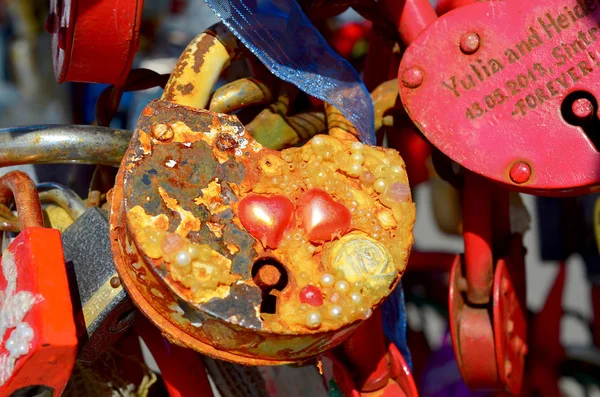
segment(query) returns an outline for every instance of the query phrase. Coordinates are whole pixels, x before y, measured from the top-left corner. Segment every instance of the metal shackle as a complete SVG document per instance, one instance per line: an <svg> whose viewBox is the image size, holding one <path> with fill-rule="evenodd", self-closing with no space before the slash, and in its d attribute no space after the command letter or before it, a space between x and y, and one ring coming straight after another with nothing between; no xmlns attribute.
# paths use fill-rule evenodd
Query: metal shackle
<svg viewBox="0 0 600 397"><path fill-rule="evenodd" d="M13 171L0 177L0 203L9 206L11 198L14 198L18 212L18 216L21 229L32 227L44 227L43 219L40 201L38 195L35 183L26 173L19 171Z"/></svg>

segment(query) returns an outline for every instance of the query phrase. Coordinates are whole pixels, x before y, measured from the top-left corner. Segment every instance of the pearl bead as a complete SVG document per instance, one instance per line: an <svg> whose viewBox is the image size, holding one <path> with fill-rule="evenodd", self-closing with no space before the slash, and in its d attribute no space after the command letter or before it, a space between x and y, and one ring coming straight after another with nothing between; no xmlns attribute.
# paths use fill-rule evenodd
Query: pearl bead
<svg viewBox="0 0 600 397"><path fill-rule="evenodd" d="M403 172L403 168L402 167L397 165L398 166L393 166L391 169L392 172L397 174L401 174Z"/></svg>
<svg viewBox="0 0 600 397"><path fill-rule="evenodd" d="M179 251L176 255L175 259L175 263L180 266L185 267L183 266L188 266L191 262L192 258L188 251Z"/></svg>
<svg viewBox="0 0 600 397"><path fill-rule="evenodd" d="M342 313L342 309L340 306L336 305L331 307L329 312L330 316L334 318L338 318L341 317Z"/></svg>
<svg viewBox="0 0 600 397"><path fill-rule="evenodd" d="M201 253L200 249L195 245L193 245L193 244L189 246L187 250L188 253L192 259L195 259L199 257Z"/></svg>
<svg viewBox="0 0 600 397"><path fill-rule="evenodd" d="M353 303L357 304L361 302L362 301L362 297L359 293L355 292L354 292L350 294L350 297Z"/></svg>
<svg viewBox="0 0 600 397"><path fill-rule="evenodd" d="M360 153L354 153L352 156L352 161L355 163L362 165L364 161L364 155Z"/></svg>
<svg viewBox="0 0 600 397"><path fill-rule="evenodd" d="M344 293L348 291L350 287L349 283L346 281L339 281L335 283L335 289L340 292Z"/></svg>
<svg viewBox="0 0 600 397"><path fill-rule="evenodd" d="M33 339L34 335L34 332L30 325L26 323L20 323L16 328L17 331L21 339L26 341L29 342Z"/></svg>
<svg viewBox="0 0 600 397"><path fill-rule="evenodd" d="M322 319L321 321L321 316L318 312L312 311L311 313L310 311L306 317L306 325L311 328L316 328L320 326Z"/></svg>
<svg viewBox="0 0 600 397"><path fill-rule="evenodd" d="M365 171L361 173L360 178L361 182L367 185L371 185L372 184L376 181L376 177L372 173L368 171Z"/></svg>
<svg viewBox="0 0 600 397"><path fill-rule="evenodd" d="M12 353L14 350L16 346L16 343L14 339L13 338L9 338L5 343L5 347L8 351Z"/></svg>
<svg viewBox="0 0 600 397"><path fill-rule="evenodd" d="M351 151L354 152L361 152L364 150L364 146L362 143L358 142L353 142L351 146Z"/></svg>
<svg viewBox="0 0 600 397"><path fill-rule="evenodd" d="M324 146L325 142L324 138L319 136L315 136L311 141L311 143L314 147L318 147L319 148Z"/></svg>
<svg viewBox="0 0 600 397"><path fill-rule="evenodd" d="M383 193L385 190L387 185L385 180L380 178L375 181L374 186L375 191L379 193Z"/></svg>
<svg viewBox="0 0 600 397"><path fill-rule="evenodd" d="M353 163L350 169L350 174L352 175L359 176L362 171L362 166L361 164Z"/></svg>
<svg viewBox="0 0 600 397"><path fill-rule="evenodd" d="M24 355L28 354L29 350L29 344L25 342L23 342L18 345L17 353L20 355Z"/></svg>
<svg viewBox="0 0 600 397"><path fill-rule="evenodd" d="M334 277L330 274L323 274L320 281L322 286L325 287L329 287L333 286L335 282Z"/></svg>

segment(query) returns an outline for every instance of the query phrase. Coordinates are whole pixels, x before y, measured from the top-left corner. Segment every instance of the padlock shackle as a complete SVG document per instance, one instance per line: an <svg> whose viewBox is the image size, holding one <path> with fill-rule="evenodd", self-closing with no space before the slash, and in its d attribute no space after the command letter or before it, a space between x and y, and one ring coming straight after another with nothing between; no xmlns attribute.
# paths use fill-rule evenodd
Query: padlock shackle
<svg viewBox="0 0 600 397"><path fill-rule="evenodd" d="M32 227L44 227L41 206L35 184L31 178L26 173L19 171L13 171L0 177L0 203L9 206L10 200L14 198L16 204L21 230Z"/></svg>
<svg viewBox="0 0 600 397"><path fill-rule="evenodd" d="M237 38L221 23L217 23L194 38L188 45L180 57L164 89L161 100L194 108L203 109L207 107L213 89L221 73L230 63L235 56L238 45Z"/></svg>
<svg viewBox="0 0 600 397"><path fill-rule="evenodd" d="M48 182L44 183L41 183L36 186L39 193L40 202L50 202L54 203L62 208L75 220L85 213L88 208L87 206L80 196L71 189L61 184Z"/></svg>
<svg viewBox="0 0 600 397"><path fill-rule="evenodd" d="M27 164L95 164L113 166L119 165L132 137L132 131L114 129L106 127L79 125L37 125L31 126L4 128L0 129L0 167Z"/></svg>

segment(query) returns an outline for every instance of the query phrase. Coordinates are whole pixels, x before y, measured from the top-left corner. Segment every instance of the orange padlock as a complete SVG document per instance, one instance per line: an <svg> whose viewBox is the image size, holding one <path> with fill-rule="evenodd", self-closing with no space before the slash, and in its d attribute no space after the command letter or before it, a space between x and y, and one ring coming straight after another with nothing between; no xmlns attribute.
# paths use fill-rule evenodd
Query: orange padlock
<svg viewBox="0 0 600 397"><path fill-rule="evenodd" d="M15 171L0 178L0 203L7 205L14 196L19 217L21 232L3 253L1 261L2 274L0 278L0 396L8 396L23 389L50 389L57 397L63 392L75 363L77 352L77 341L60 233L56 230L43 227L41 208L34 182L24 173Z"/></svg>

